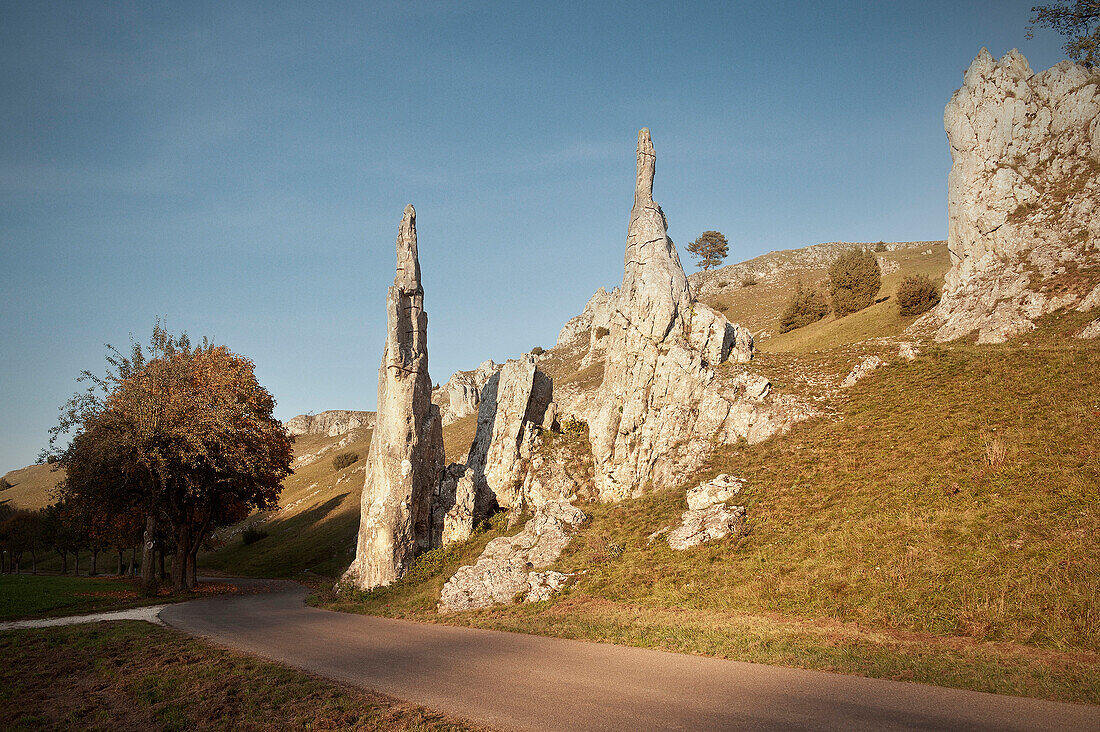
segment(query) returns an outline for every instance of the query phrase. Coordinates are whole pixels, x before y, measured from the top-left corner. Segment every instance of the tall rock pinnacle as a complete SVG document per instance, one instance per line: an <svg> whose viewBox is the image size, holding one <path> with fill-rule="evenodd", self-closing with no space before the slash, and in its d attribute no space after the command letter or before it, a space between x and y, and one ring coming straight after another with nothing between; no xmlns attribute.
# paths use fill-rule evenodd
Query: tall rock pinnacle
<svg viewBox="0 0 1100 732"><path fill-rule="evenodd" d="M369 451L361 507L361 519L355 559L343 578L361 590L386 585L403 575L417 552L428 547L431 540L431 500L443 469L444 455L439 408L431 403L432 385L428 371L427 316L423 308L423 290L420 280L414 207L406 206L397 239L397 262L395 279L387 294L387 337L379 373L376 424Z"/></svg>
<svg viewBox="0 0 1100 732"><path fill-rule="evenodd" d="M656 156L648 128L643 128L638 134L636 184L635 197L628 228L628 238L624 261L624 276L621 291L627 303L638 317L632 319L648 337L660 340L667 335L681 308L690 306L692 299L687 279L672 240L667 235L667 222L663 212L652 196Z"/></svg>
<svg viewBox="0 0 1100 732"><path fill-rule="evenodd" d="M589 423L597 489L602 500L612 501L639 494L647 484L665 479L698 460L707 451L689 446L764 432L765 417L757 416L761 409L739 407L710 388L716 377L711 367L729 359L748 361L752 355L752 336L694 298L674 244L668 236L665 215L652 196L656 157L648 128L638 134L635 198L629 221L622 287L608 300L609 330L604 378L597 398L598 410Z"/></svg>

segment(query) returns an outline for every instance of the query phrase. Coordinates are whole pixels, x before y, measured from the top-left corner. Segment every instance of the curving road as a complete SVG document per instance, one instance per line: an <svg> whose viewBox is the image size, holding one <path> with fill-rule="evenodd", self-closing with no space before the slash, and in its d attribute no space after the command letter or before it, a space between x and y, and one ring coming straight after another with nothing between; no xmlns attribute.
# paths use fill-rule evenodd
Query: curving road
<svg viewBox="0 0 1100 732"><path fill-rule="evenodd" d="M164 607L159 618L169 625L222 644L488 726L524 730L718 730L1100 730L1100 707L1059 703L715 659L618 646L337 613L304 606L307 590L294 582L256 581L269 587L268 593L220 596Z"/></svg>

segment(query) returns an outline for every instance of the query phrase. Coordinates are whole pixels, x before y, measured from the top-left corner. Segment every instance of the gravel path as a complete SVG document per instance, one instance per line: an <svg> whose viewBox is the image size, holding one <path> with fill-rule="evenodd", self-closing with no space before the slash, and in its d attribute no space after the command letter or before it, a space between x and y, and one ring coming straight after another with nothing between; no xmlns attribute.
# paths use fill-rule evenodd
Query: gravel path
<svg viewBox="0 0 1100 732"><path fill-rule="evenodd" d="M169 606L164 604L130 609L62 617L0 622L0 631L30 628L43 628L104 621L139 620L145 621L160 625L164 625L159 616L164 609Z"/></svg>

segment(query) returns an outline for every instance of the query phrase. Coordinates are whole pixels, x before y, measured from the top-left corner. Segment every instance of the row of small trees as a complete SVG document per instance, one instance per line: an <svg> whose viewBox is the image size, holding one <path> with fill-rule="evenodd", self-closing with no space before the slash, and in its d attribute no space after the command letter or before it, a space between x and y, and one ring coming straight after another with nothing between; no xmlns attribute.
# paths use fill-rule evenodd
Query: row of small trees
<svg viewBox="0 0 1100 732"><path fill-rule="evenodd" d="M831 309L838 318L861 310L873 304L881 288L881 270L875 255L866 249L853 249L841 254L830 266L828 282L829 296L817 288L806 288L799 282L781 317L779 331L783 333L802 327L825 317ZM938 303L940 298L939 289L931 279L923 274L904 279L896 292L900 313L907 316L923 313Z"/></svg>
<svg viewBox="0 0 1100 732"><path fill-rule="evenodd" d="M94 506L83 506L58 501L38 511L11 508L0 504L0 571L16 574L29 568L34 574L44 554L57 554L61 561L61 572L68 573L70 554L73 559L73 571L78 573L81 553L88 552L88 574L93 575L99 572L99 554L117 554L117 574L133 573L137 565L137 552L142 540L142 516L114 514ZM164 558L162 550L160 558L163 568Z"/></svg>
<svg viewBox="0 0 1100 732"><path fill-rule="evenodd" d="M186 335L172 336L158 321L147 348L134 343L128 356L108 345L108 370L103 377L84 371L79 380L89 385L64 404L58 424L52 431L50 448L41 459L56 459L68 472L57 493L64 505L87 508L107 524L117 523L140 533L142 587L150 592L155 586L154 553L167 542L174 556L171 572L172 585L178 592L194 587L196 558L200 547L216 528L239 521L255 509L275 508L284 478L290 474L292 439L272 413L275 401L256 379L252 361L206 340L194 346ZM56 447L66 437L70 438L63 450Z"/></svg>

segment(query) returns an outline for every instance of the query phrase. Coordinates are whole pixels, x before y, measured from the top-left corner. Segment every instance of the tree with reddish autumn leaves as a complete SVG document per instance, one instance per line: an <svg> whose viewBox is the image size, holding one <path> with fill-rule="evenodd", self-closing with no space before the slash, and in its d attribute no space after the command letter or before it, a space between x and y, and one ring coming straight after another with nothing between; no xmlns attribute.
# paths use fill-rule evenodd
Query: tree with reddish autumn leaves
<svg viewBox="0 0 1100 732"><path fill-rule="evenodd" d="M157 322L148 349L134 343L129 357L109 347L107 376L98 377L86 372L80 377L91 385L68 401L50 444L63 435L73 434L68 446L59 456L68 473L62 489L67 501L106 508L117 514L141 513L146 519L141 578L147 589L155 583L153 551L158 524L169 529L175 545L171 579L177 592L194 587L196 553L215 528L243 519L252 510L276 507L284 478L290 474L292 439L272 413L275 401L256 379L251 360L206 340L193 347L186 334L175 338Z"/></svg>

